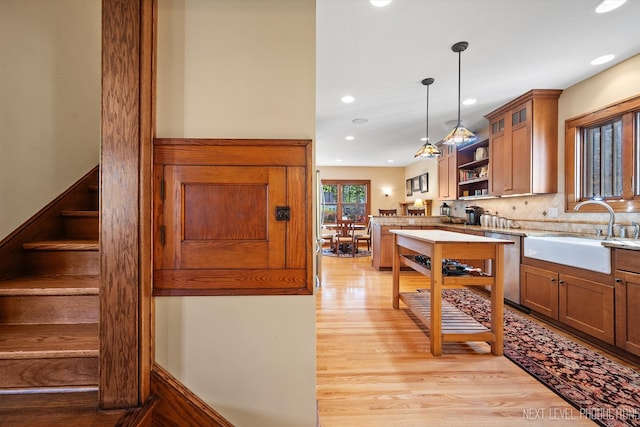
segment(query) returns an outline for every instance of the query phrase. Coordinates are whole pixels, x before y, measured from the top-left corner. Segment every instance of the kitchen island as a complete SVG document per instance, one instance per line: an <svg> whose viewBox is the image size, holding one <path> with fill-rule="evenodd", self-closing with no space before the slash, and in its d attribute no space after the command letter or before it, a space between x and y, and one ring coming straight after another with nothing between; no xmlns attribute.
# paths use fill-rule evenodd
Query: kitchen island
<svg viewBox="0 0 640 427"><path fill-rule="evenodd" d="M393 229L393 282L392 303L394 309L399 309L401 300L429 328L431 353L435 356L441 356L443 342L485 341L491 344L491 353L495 355L503 355L503 303L504 245L512 242L504 240L440 230L411 230ZM448 304L442 304L442 289L462 288L467 286L491 286L491 328L486 328ZM441 267L443 259L492 259L494 267L492 276L483 274L454 276L444 275ZM430 288L422 292L399 293L400 269L404 264L429 278ZM433 268L429 268L415 258L416 253L430 259Z"/></svg>

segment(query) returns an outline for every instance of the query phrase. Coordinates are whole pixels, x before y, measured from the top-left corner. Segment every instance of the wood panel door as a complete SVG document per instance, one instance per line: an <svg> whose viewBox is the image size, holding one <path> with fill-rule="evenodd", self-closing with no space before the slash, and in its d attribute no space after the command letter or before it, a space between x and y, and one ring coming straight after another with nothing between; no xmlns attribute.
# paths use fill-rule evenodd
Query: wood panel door
<svg viewBox="0 0 640 427"><path fill-rule="evenodd" d="M521 301L522 305L553 319L558 319L558 274L552 271L526 265L521 265Z"/></svg>
<svg viewBox="0 0 640 427"><path fill-rule="evenodd" d="M170 165L164 167L165 199L163 206L163 215L165 219L164 244L157 268L170 270L219 268L242 269L281 269L285 267L285 251L280 249L285 247L286 220L276 220L276 207L286 205L286 171L283 167L199 166Z"/></svg>
<svg viewBox="0 0 640 427"><path fill-rule="evenodd" d="M510 187L504 190L510 190L514 194L521 194L531 192L531 175L532 177L531 162L532 130L531 129L532 101L530 100L511 111L511 116L510 120L511 126L511 166Z"/></svg>
<svg viewBox="0 0 640 427"><path fill-rule="evenodd" d="M159 143L155 151L155 178L157 189L155 213L156 235L154 258L154 295L217 295L308 294L312 292L311 180L306 168L309 158L308 145L292 144L288 146L280 141L258 140L252 148L250 141L205 140Z"/></svg>
<svg viewBox="0 0 640 427"><path fill-rule="evenodd" d="M614 287L565 274L561 274L559 278L559 320L568 325L606 342L614 345Z"/></svg>
<svg viewBox="0 0 640 427"><path fill-rule="evenodd" d="M505 132L504 134L505 120L503 115L491 123L491 132L489 146L490 165L489 170L489 193L492 195L502 195L505 187L505 174L511 171L505 171Z"/></svg>
<svg viewBox="0 0 640 427"><path fill-rule="evenodd" d="M616 270L615 293L616 335L616 345L621 348L634 354L640 356L640 310L636 309L640 306L640 274L626 271Z"/></svg>

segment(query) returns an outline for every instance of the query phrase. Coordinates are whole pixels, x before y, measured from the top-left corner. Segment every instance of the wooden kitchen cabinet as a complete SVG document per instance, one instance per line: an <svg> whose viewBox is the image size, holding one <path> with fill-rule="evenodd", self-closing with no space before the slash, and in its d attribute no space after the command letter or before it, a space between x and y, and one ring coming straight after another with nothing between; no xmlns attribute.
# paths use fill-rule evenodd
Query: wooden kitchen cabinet
<svg viewBox="0 0 640 427"><path fill-rule="evenodd" d="M559 321L565 324L610 344L614 344L614 288L597 282L569 275L560 274L558 282L559 296Z"/></svg>
<svg viewBox="0 0 640 427"><path fill-rule="evenodd" d="M401 228L397 226L385 226L377 224L374 224L372 228L372 266L377 270L385 268L391 268L393 260L393 234L388 230L395 228Z"/></svg>
<svg viewBox="0 0 640 427"><path fill-rule="evenodd" d="M411 229L429 229L436 228L431 226L389 225L372 224L372 266L377 270L391 269L393 265L393 234L389 231L392 229L402 229L406 230Z"/></svg>
<svg viewBox="0 0 640 427"><path fill-rule="evenodd" d="M558 319L558 305L559 305L557 284L558 278L558 274L552 271L527 265L521 265L521 303L522 305L548 317L554 319Z"/></svg>
<svg viewBox="0 0 640 427"><path fill-rule="evenodd" d="M619 249L615 249L615 299L616 321L616 346L636 355L640 355L640 310L637 309L640 307L640 259L638 251Z"/></svg>
<svg viewBox="0 0 640 427"><path fill-rule="evenodd" d="M536 266L521 264L521 304L534 311L610 344L614 344L614 288L607 284L598 282L574 275L559 272L550 263L539 263L549 265L549 269Z"/></svg>
<svg viewBox="0 0 640 427"><path fill-rule="evenodd" d="M496 196L505 195L554 193L557 191L558 99L562 91L535 89L526 93L485 116L489 121L489 155L491 159L491 167L489 173L489 193Z"/></svg>
<svg viewBox="0 0 640 427"><path fill-rule="evenodd" d="M180 139L155 139L154 148L154 296L199 295L308 295L313 293L312 230L312 175L310 171L312 156L311 140L280 140Z"/></svg>
<svg viewBox="0 0 640 427"><path fill-rule="evenodd" d="M457 176L458 172L457 167L457 151L455 145L442 145L438 147L442 153L442 154L438 160L438 198L441 200L455 200L457 197Z"/></svg>
<svg viewBox="0 0 640 427"><path fill-rule="evenodd" d="M475 142L458 148L457 156L458 182L458 199L469 200L477 196L482 196L482 190L488 191L488 186L489 180L488 176L489 166L489 151L488 153L489 139Z"/></svg>

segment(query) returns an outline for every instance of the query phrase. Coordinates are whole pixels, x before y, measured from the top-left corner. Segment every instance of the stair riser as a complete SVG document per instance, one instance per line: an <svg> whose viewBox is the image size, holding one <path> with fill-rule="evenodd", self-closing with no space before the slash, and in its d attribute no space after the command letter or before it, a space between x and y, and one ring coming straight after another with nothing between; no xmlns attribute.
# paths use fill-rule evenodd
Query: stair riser
<svg viewBox="0 0 640 427"><path fill-rule="evenodd" d="M99 236L99 221L97 217L67 217L64 221L64 229L65 237L71 239L83 239L98 240Z"/></svg>
<svg viewBox="0 0 640 427"><path fill-rule="evenodd" d="M99 295L74 295L68 296L35 295L33 296L8 296L0 297L0 324L50 324L57 323L61 324L80 323L99 323Z"/></svg>
<svg viewBox="0 0 640 427"><path fill-rule="evenodd" d="M97 386L99 378L97 357L88 357L86 358L65 358L43 359L18 359L0 360L0 388L48 387L81 386Z"/></svg>
<svg viewBox="0 0 640 427"><path fill-rule="evenodd" d="M37 388L30 392L24 393L22 389L17 389L17 393L3 393L0 397L0 410L10 410L14 411L21 408L37 408L41 409L46 408L65 408L68 410L75 407L83 408L92 407L98 407L99 401L97 387L80 387L80 391L73 391L73 389L63 388L49 392L40 392Z"/></svg>
<svg viewBox="0 0 640 427"><path fill-rule="evenodd" d="M30 251L27 255L27 266L31 274L48 274L71 275L99 275L99 251Z"/></svg>

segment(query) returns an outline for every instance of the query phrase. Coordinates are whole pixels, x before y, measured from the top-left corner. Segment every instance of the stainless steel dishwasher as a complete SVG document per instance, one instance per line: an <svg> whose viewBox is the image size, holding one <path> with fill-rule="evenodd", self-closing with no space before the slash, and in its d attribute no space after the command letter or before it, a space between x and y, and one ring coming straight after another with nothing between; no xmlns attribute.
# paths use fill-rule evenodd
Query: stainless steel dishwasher
<svg viewBox="0 0 640 427"><path fill-rule="evenodd" d="M495 232L485 232L485 236L488 237L512 241L515 244L509 245L504 245L504 298L508 301L520 306L520 265L521 243L521 237L514 235ZM493 275L492 265L490 265L487 270Z"/></svg>

